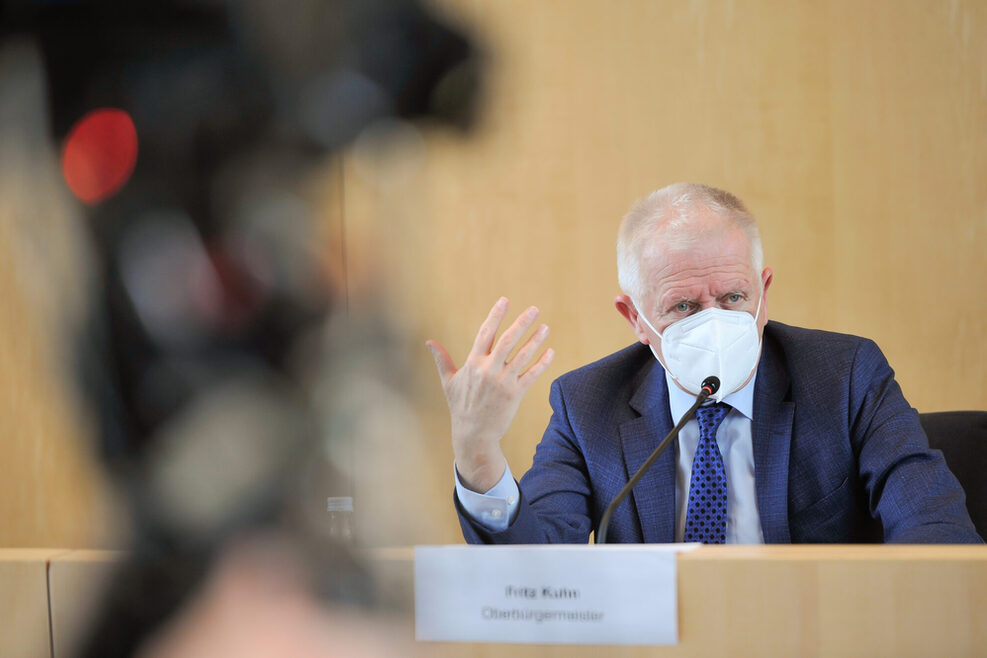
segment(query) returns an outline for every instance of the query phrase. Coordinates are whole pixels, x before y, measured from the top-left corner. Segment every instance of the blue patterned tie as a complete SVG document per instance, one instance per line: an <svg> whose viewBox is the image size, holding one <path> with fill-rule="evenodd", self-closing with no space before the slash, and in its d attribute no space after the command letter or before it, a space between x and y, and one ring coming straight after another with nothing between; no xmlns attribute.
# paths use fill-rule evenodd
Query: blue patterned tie
<svg viewBox="0 0 987 658"><path fill-rule="evenodd" d="M722 458L716 440L716 431L730 409L730 405L717 403L697 409L700 436L692 466L688 508L683 541L721 544L726 542L727 504L727 482Z"/></svg>

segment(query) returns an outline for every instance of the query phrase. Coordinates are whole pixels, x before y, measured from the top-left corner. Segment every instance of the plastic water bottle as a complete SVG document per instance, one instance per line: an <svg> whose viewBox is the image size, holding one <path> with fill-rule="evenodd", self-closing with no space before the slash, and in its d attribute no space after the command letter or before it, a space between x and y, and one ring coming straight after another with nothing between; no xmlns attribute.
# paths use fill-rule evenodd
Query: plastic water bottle
<svg viewBox="0 0 987 658"><path fill-rule="evenodd" d="M342 544L352 544L354 539L353 522L353 497L328 497L327 509L329 518L328 523L329 538Z"/></svg>

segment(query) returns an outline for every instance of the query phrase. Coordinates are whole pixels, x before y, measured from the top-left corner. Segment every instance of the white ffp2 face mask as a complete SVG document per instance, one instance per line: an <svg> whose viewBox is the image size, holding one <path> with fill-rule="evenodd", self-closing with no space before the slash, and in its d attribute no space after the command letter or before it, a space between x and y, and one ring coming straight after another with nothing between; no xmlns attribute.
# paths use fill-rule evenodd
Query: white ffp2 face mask
<svg viewBox="0 0 987 658"><path fill-rule="evenodd" d="M741 388L755 370L760 354L761 342L757 329L756 319L760 311L763 292L754 316L744 311L732 311L712 307L684 318L666 327L664 333L658 332L639 309L638 314L661 340L660 348L666 370L679 385L694 395L700 394L702 380L713 374L720 379L720 388L712 398L718 401ZM650 345L652 352L658 357L654 345Z"/></svg>

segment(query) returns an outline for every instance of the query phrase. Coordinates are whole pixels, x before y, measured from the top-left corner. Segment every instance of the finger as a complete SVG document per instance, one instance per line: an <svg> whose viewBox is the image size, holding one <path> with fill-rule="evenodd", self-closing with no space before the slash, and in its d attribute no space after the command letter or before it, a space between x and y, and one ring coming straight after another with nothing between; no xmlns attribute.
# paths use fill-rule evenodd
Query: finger
<svg viewBox="0 0 987 658"><path fill-rule="evenodd" d="M543 324L529 337L527 341L522 347L507 364L508 371L517 373L527 366L529 362L534 356L549 334L549 327Z"/></svg>
<svg viewBox="0 0 987 658"><path fill-rule="evenodd" d="M518 384L522 387L522 390L527 390L534 382L548 367L554 359L554 350L549 347L541 356L518 380Z"/></svg>
<svg viewBox="0 0 987 658"><path fill-rule="evenodd" d="M536 307L532 306L527 309L513 322L509 328L504 331L491 352L499 358L506 362L508 356L523 336L532 325L538 317L539 311Z"/></svg>
<svg viewBox="0 0 987 658"><path fill-rule="evenodd" d="M494 305L479 330L475 339L473 347L471 351L471 355L485 355L489 354L493 345L496 332L502 321L509 305L509 300L505 297L501 297Z"/></svg>
<svg viewBox="0 0 987 658"><path fill-rule="evenodd" d="M443 385L456 373L457 369L454 362L444 347L436 341L430 339L426 341L426 345L433 357L441 380Z"/></svg>

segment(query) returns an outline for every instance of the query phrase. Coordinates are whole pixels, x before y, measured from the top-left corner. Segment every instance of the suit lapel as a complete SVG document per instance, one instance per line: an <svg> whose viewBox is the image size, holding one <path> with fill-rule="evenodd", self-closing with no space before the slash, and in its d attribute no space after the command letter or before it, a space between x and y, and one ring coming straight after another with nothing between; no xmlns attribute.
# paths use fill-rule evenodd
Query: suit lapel
<svg viewBox="0 0 987 658"><path fill-rule="evenodd" d="M637 471L673 426L670 415L667 389L663 370L657 361L630 401L630 406L642 416L621 424L619 430L628 479ZM669 446L637 484L631 494L639 518L644 543L670 543L674 541L675 516L675 446Z"/></svg>
<svg viewBox="0 0 987 658"><path fill-rule="evenodd" d="M789 460L795 404L790 401L789 390L790 382L781 357L766 331L763 350L758 370L754 398L754 418L752 424L753 455L755 466L755 481L758 509L765 543L790 543L791 539L788 518L788 498Z"/></svg>

